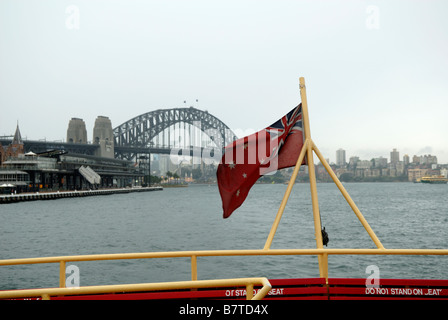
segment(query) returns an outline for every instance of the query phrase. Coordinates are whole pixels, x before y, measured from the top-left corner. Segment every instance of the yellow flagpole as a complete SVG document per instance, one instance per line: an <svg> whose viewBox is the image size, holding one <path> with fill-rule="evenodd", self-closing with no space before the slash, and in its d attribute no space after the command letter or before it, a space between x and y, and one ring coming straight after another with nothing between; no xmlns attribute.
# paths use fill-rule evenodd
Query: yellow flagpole
<svg viewBox="0 0 448 320"><path fill-rule="evenodd" d="M264 247L264 251L270 249L271 244L279 224L294 184L301 165L306 155L309 173L311 196L313 211L313 215L315 230L315 237L317 249L323 249L322 230L317 191L317 185L313 155L314 151L348 203L376 245L378 249L385 249L369 225L356 205L338 179L314 143L311 138L309 116L308 111L305 82L304 78L300 77L300 91L302 103L303 127L305 140L292 175L273 224L267 240ZM320 276L324 278L328 279L328 254L324 253L318 255Z"/></svg>
<svg viewBox="0 0 448 320"><path fill-rule="evenodd" d="M323 249L323 243L322 238L320 216L317 192L315 170L313 156L313 147L314 143L311 139L310 128L307 104L306 91L304 79L302 76L300 79L300 88L302 108L302 116L305 141L299 156L292 175L273 224L264 247L265 250L270 249L271 244L279 224L296 178L304 158L306 156L309 173L311 194L312 199L316 244L318 249ZM322 277L328 278L328 262L327 255L318 255L320 275Z"/></svg>
<svg viewBox="0 0 448 320"><path fill-rule="evenodd" d="M307 162L309 174L311 196L313 211L316 245L318 249L323 249L322 232L317 190L315 170L313 155L313 146L314 144L311 139L310 125L308 111L307 102L305 81L303 77L300 77L300 90L301 96L304 131L306 141L310 141L307 145ZM328 256L324 255L318 255L320 276L323 277L328 278Z"/></svg>

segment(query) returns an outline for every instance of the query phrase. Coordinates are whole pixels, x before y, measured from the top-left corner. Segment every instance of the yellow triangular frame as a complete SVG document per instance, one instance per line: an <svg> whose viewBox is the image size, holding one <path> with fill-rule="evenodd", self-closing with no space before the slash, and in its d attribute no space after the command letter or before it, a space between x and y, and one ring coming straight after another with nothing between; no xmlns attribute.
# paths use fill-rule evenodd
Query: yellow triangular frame
<svg viewBox="0 0 448 320"><path fill-rule="evenodd" d="M318 199L314 164L313 159L313 152L315 153L338 188L343 196L346 200L379 250L384 248L380 241L366 220L325 159L311 138L306 93L305 81L302 76L300 79L300 89L302 104L302 110L303 126L305 138L304 144L301 151L287 187L286 191L264 247L265 250L269 250L291 192L301 165L306 155L308 167L311 195L315 232L316 245L318 249L323 249L322 232ZM323 254L318 256L319 260L320 277L328 278L328 254Z"/></svg>

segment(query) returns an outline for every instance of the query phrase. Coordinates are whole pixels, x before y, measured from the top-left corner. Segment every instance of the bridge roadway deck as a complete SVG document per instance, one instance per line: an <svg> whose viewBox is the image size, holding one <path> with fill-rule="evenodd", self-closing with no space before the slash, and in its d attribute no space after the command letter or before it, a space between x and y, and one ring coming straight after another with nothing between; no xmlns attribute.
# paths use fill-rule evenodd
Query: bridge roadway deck
<svg viewBox="0 0 448 320"><path fill-rule="evenodd" d="M49 150L64 150L69 152L90 155L94 155L99 146L95 144L81 144L60 142L46 141L24 140L25 152L31 151L35 153L45 152ZM150 153L157 154L169 154L173 151L171 150L186 151L181 148L159 147L124 146L114 146L115 152L119 154L129 153L130 154L146 154ZM187 147L191 156L199 155L203 157L213 157L215 152L208 152L209 148L190 146L192 147ZM8 145L13 141L10 139L0 139L0 143L4 146ZM204 149L208 151L203 154Z"/></svg>

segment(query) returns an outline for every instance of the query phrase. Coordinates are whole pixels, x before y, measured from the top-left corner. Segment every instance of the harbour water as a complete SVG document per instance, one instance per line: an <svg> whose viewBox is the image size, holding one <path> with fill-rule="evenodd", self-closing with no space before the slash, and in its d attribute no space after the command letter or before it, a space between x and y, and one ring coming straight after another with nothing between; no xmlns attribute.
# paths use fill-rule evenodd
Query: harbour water
<svg viewBox="0 0 448 320"><path fill-rule="evenodd" d="M162 191L15 203L0 205L0 259L26 258L45 256L188 250L259 249L263 247L287 185L271 185L257 184L252 189L244 204L228 219L222 219L221 201L216 185L191 185L186 188L167 188ZM405 183L346 183L345 187L383 244L387 248L416 248L433 249L448 248L448 189L447 185L436 185ZM80 285L91 285L190 280L190 260L186 258L89 262L72 263L79 269ZM216 257L198 258L198 279L264 276L271 278L302 277L318 277L317 257L313 256L290 256L250 257ZM366 268L371 265L378 266L382 278L415 278L448 279L448 256L330 256L329 261L329 277L350 277L367 278ZM322 221L330 237L328 248L375 248L374 244L334 184L320 183L318 187L319 202ZM316 248L309 184L296 184L294 188L271 248ZM51 287L58 286L59 264L38 264L23 266L0 266L0 289Z"/></svg>

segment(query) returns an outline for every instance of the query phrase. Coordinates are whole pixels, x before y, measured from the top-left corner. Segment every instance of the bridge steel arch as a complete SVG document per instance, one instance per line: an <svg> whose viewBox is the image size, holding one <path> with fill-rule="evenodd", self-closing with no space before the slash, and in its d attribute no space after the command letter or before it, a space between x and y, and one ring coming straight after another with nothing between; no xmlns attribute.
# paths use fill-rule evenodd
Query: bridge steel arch
<svg viewBox="0 0 448 320"><path fill-rule="evenodd" d="M215 132L219 132L218 140L216 144L223 148L237 138L233 131L219 119L206 111L199 110L193 107L183 108L160 109L142 114L127 121L113 129L114 135L115 157L131 159L138 153L149 153L151 149L158 150L151 145L152 140L165 130L178 123L183 122L197 127L199 123L201 131L206 132L211 129ZM175 146L165 146L171 148Z"/></svg>

